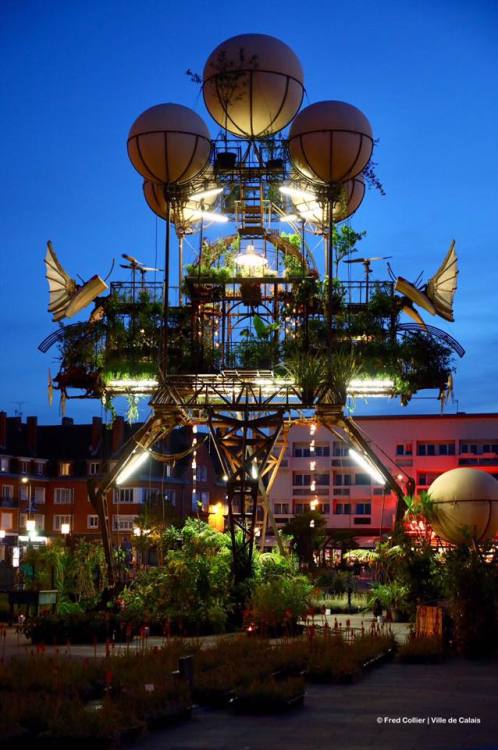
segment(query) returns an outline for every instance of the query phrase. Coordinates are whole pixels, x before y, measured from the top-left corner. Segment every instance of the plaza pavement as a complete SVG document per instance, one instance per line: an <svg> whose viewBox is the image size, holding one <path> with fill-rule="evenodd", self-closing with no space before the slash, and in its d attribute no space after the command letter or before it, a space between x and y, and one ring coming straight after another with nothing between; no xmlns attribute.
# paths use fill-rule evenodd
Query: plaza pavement
<svg viewBox="0 0 498 750"><path fill-rule="evenodd" d="M313 685L307 687L304 707L284 716L274 717L235 716L220 710L194 709L191 721L147 737L137 744L137 750L264 750L363 750L374 748L381 750L498 750L498 661L474 662L454 659L440 665L406 665L391 663L372 670L356 683L349 685ZM479 719L480 723L462 723L470 719Z"/></svg>
<svg viewBox="0 0 498 750"><path fill-rule="evenodd" d="M130 645L121 644L73 645L72 644L57 646L46 644L43 651L48 654L58 654L81 658L104 657L108 648L114 654L150 649L155 646L159 647L165 643L163 637L150 637L146 639L135 638ZM35 653L37 649L14 627L6 628L6 638L0 637L0 658L8 658L19 655ZM355 629L364 628L367 632L372 624L373 620L371 616L365 617L361 615L331 615L327 616L316 616L315 623L318 630L326 623L332 630L336 625L341 627L341 630L346 630L348 626ZM406 623L391 623L384 625L385 629L390 628L399 643L405 642L410 626ZM235 634L204 636L199 639L206 648L219 639L232 638Z"/></svg>

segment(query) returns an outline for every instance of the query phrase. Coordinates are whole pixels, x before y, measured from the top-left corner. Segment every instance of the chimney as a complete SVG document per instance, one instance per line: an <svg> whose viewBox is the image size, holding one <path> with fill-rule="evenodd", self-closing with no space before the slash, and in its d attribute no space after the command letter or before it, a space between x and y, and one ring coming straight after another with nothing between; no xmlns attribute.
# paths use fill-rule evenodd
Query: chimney
<svg viewBox="0 0 498 750"><path fill-rule="evenodd" d="M5 411L0 411L0 447L5 448L7 445L7 415Z"/></svg>
<svg viewBox="0 0 498 750"><path fill-rule="evenodd" d="M27 443L28 451L34 456L36 456L37 446L37 416L28 416L26 421L27 427Z"/></svg>
<svg viewBox="0 0 498 750"><path fill-rule="evenodd" d="M74 422L73 418L69 417L63 417L62 420L62 426L70 426L74 424Z"/></svg>
<svg viewBox="0 0 498 750"><path fill-rule="evenodd" d="M96 454L102 439L102 418L98 417L93 417L92 420L91 438L90 451L92 454Z"/></svg>
<svg viewBox="0 0 498 750"><path fill-rule="evenodd" d="M124 431L125 427L124 418L121 416L117 416L114 420L112 424L112 453L114 454L118 452L122 446L124 442Z"/></svg>

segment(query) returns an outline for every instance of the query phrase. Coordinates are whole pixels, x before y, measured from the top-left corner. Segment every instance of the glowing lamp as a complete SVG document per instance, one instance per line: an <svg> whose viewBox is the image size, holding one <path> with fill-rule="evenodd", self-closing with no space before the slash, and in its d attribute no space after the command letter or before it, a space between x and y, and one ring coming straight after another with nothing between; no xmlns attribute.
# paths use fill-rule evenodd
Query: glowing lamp
<svg viewBox="0 0 498 750"><path fill-rule="evenodd" d="M235 263L239 268L242 275L255 276L263 274L265 268L268 264L268 260L256 251L253 245L249 244L246 248L245 252L238 254L235 258Z"/></svg>
<svg viewBox="0 0 498 750"><path fill-rule="evenodd" d="M146 450L139 453L132 454L131 458L124 468L121 471L116 478L116 484L121 484L127 480L139 467L143 465L149 456L149 452Z"/></svg>
<svg viewBox="0 0 498 750"><path fill-rule="evenodd" d="M365 469L375 482L379 484L384 485L386 481L380 472L363 456L353 449L349 449L349 455L353 460L357 464L364 469Z"/></svg>
<svg viewBox="0 0 498 750"><path fill-rule="evenodd" d="M62 523L60 527L60 530L62 535L67 536L70 532L70 524L68 523Z"/></svg>

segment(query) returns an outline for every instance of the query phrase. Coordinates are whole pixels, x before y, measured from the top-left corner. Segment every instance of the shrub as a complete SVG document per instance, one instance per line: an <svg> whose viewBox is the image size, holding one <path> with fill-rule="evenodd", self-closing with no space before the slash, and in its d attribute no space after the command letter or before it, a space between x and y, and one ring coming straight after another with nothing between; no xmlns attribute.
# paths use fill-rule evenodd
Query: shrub
<svg viewBox="0 0 498 750"><path fill-rule="evenodd" d="M310 606L312 585L305 576L298 576L292 577L280 576L264 581L257 582L253 589L248 616L259 628L262 633L281 631L292 633L296 631L298 619L304 616Z"/></svg>
<svg viewBox="0 0 498 750"><path fill-rule="evenodd" d="M412 635L407 642L402 645L398 648L398 658L399 662L416 664L425 663L440 663L444 658L444 647L441 639L436 637L416 637Z"/></svg>

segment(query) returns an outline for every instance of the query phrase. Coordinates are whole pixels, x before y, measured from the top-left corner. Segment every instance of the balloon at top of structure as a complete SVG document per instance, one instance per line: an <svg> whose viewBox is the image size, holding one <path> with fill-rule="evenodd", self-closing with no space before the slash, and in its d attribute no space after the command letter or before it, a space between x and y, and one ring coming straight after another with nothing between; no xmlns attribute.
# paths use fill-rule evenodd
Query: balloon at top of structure
<svg viewBox="0 0 498 750"><path fill-rule="evenodd" d="M292 162L296 169L310 180L329 184L342 182L357 176L364 168L370 159L373 148L373 137L370 123L362 112L350 104L338 101L322 101L311 105L302 110L292 124L289 135L289 151Z"/></svg>
<svg viewBox="0 0 498 750"><path fill-rule="evenodd" d="M304 93L304 76L300 62L292 50L279 39L263 34L246 34L233 37L220 44L209 56L203 72L203 94L207 109L216 122L230 133L240 137L255 138L276 133L285 127L297 113L301 105Z"/></svg>
<svg viewBox="0 0 498 750"><path fill-rule="evenodd" d="M208 162L211 147L209 130L201 117L189 108L178 104L167 103L154 106L143 112L135 121L130 130L127 143L129 157L136 170L146 179L155 183L174 185L187 183L202 171Z"/></svg>
<svg viewBox="0 0 498 750"><path fill-rule="evenodd" d="M468 543L472 540L479 542L493 537L498 529L498 481L491 475L481 470L466 468L456 468L441 475L431 484L428 493L433 505L434 516L430 520L431 525L436 533L443 539L454 544Z"/></svg>

